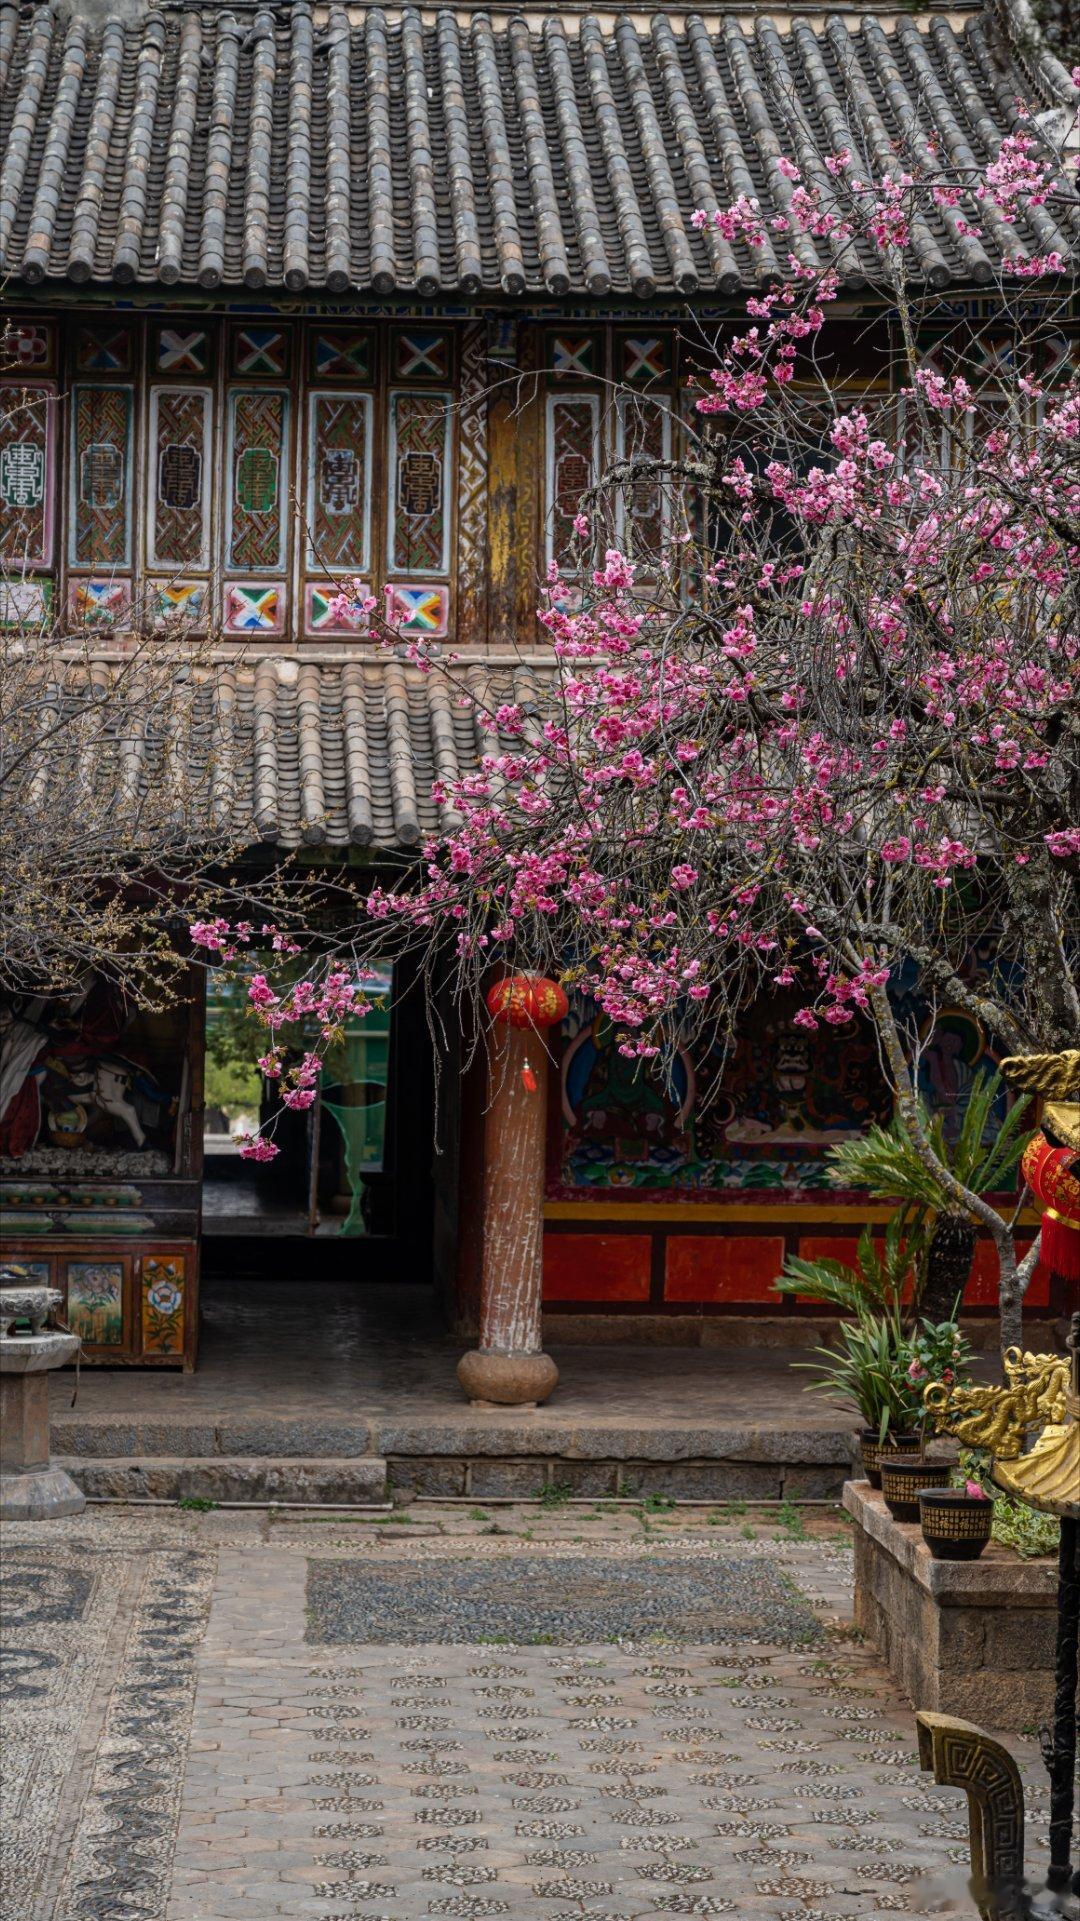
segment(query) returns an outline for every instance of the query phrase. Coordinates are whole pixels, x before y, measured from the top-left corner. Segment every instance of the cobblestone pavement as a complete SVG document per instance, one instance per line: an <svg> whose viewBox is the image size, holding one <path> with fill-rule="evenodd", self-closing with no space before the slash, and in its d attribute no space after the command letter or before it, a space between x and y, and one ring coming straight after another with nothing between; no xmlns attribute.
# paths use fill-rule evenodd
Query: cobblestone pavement
<svg viewBox="0 0 1080 1921"><path fill-rule="evenodd" d="M536 1921L645 1921L645 1917L724 1914L782 1921L875 1921L886 1915L973 1914L964 1891L966 1820L961 1796L929 1786L915 1764L912 1714L849 1626L851 1552L840 1525L830 1520L808 1541L797 1518L502 1508L498 1514L420 1507L383 1525L280 1517L100 1509L48 1526L25 1524L6 1530L3 1921L301 1921L424 1921L439 1915ZM1045 1841L1045 1784L1031 1744L1009 1737L1028 1777L1033 1866Z"/></svg>

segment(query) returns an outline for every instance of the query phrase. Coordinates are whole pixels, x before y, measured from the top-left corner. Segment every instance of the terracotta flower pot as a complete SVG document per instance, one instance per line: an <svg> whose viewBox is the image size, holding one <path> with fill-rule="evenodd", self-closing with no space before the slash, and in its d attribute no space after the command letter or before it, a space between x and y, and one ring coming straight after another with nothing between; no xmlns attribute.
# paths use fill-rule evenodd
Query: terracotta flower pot
<svg viewBox="0 0 1080 1921"><path fill-rule="evenodd" d="M918 1460L922 1458L923 1444L920 1436L887 1434L884 1441L880 1441L876 1429L865 1429L859 1437L864 1475L870 1486L877 1489L881 1489L881 1463L883 1455L892 1460L905 1459Z"/></svg>
<svg viewBox="0 0 1080 1921"><path fill-rule="evenodd" d="M895 1460L882 1461L882 1490L886 1506L894 1519L903 1522L919 1522L919 1495L922 1488L948 1488L952 1470L949 1464L930 1463L923 1460Z"/></svg>
<svg viewBox="0 0 1080 1921"><path fill-rule="evenodd" d="M935 1558L946 1560L973 1560L979 1557L991 1536L995 1503L990 1499L973 1497L963 1490L945 1487L927 1487L919 1492L919 1516L924 1540Z"/></svg>

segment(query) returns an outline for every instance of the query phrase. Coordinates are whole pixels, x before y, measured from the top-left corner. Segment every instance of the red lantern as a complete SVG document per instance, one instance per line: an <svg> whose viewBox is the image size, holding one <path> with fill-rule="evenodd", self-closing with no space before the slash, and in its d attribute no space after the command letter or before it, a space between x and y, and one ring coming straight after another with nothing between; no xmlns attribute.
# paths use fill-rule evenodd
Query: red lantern
<svg viewBox="0 0 1080 1921"><path fill-rule="evenodd" d="M487 993L486 1005L493 1019L513 1027L541 1029L556 1024L564 1018L568 1010L567 996L559 984L548 978L536 975L511 975L494 984Z"/></svg>
<svg viewBox="0 0 1080 1921"><path fill-rule="evenodd" d="M1036 1133L1026 1149L1021 1164L1022 1173L1041 1215L1041 1258L1050 1271L1072 1282L1080 1280L1080 1181L1075 1170L1079 1161L1075 1148L1052 1146L1042 1133Z"/></svg>

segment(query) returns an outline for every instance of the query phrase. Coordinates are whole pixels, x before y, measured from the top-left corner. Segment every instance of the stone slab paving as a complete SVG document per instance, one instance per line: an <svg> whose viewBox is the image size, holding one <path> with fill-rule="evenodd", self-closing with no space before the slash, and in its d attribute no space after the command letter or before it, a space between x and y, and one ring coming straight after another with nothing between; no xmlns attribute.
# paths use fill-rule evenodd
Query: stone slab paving
<svg viewBox="0 0 1080 1921"><path fill-rule="evenodd" d="M7 1697L5 1718L9 1857L2 1921L427 1921L444 1915L550 1921L645 1921L646 1917L725 1914L778 1921L877 1921L885 1915L972 1914L963 1892L966 1824L960 1796L928 1785L915 1765L912 1714L850 1627L850 1550L836 1540L798 1541L797 1530L751 1520L709 1529L701 1519L505 1510L499 1521L429 1508L423 1522L351 1528L341 1520L96 1510L46 1528L26 1524L7 1531ZM1031 1742L1009 1740L1030 1779L1034 1860L1044 1835L1045 1790Z"/></svg>

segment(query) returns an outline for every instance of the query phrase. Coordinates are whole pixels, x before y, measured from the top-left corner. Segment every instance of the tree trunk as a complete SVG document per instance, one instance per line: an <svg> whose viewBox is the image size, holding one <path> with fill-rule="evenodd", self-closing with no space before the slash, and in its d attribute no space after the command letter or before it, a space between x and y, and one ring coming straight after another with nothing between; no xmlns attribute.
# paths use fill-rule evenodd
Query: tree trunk
<svg viewBox="0 0 1080 1921"><path fill-rule="evenodd" d="M938 1215L928 1249L926 1278L918 1309L919 1314L936 1325L955 1317L970 1275L976 1239L976 1228L962 1213L944 1210Z"/></svg>

